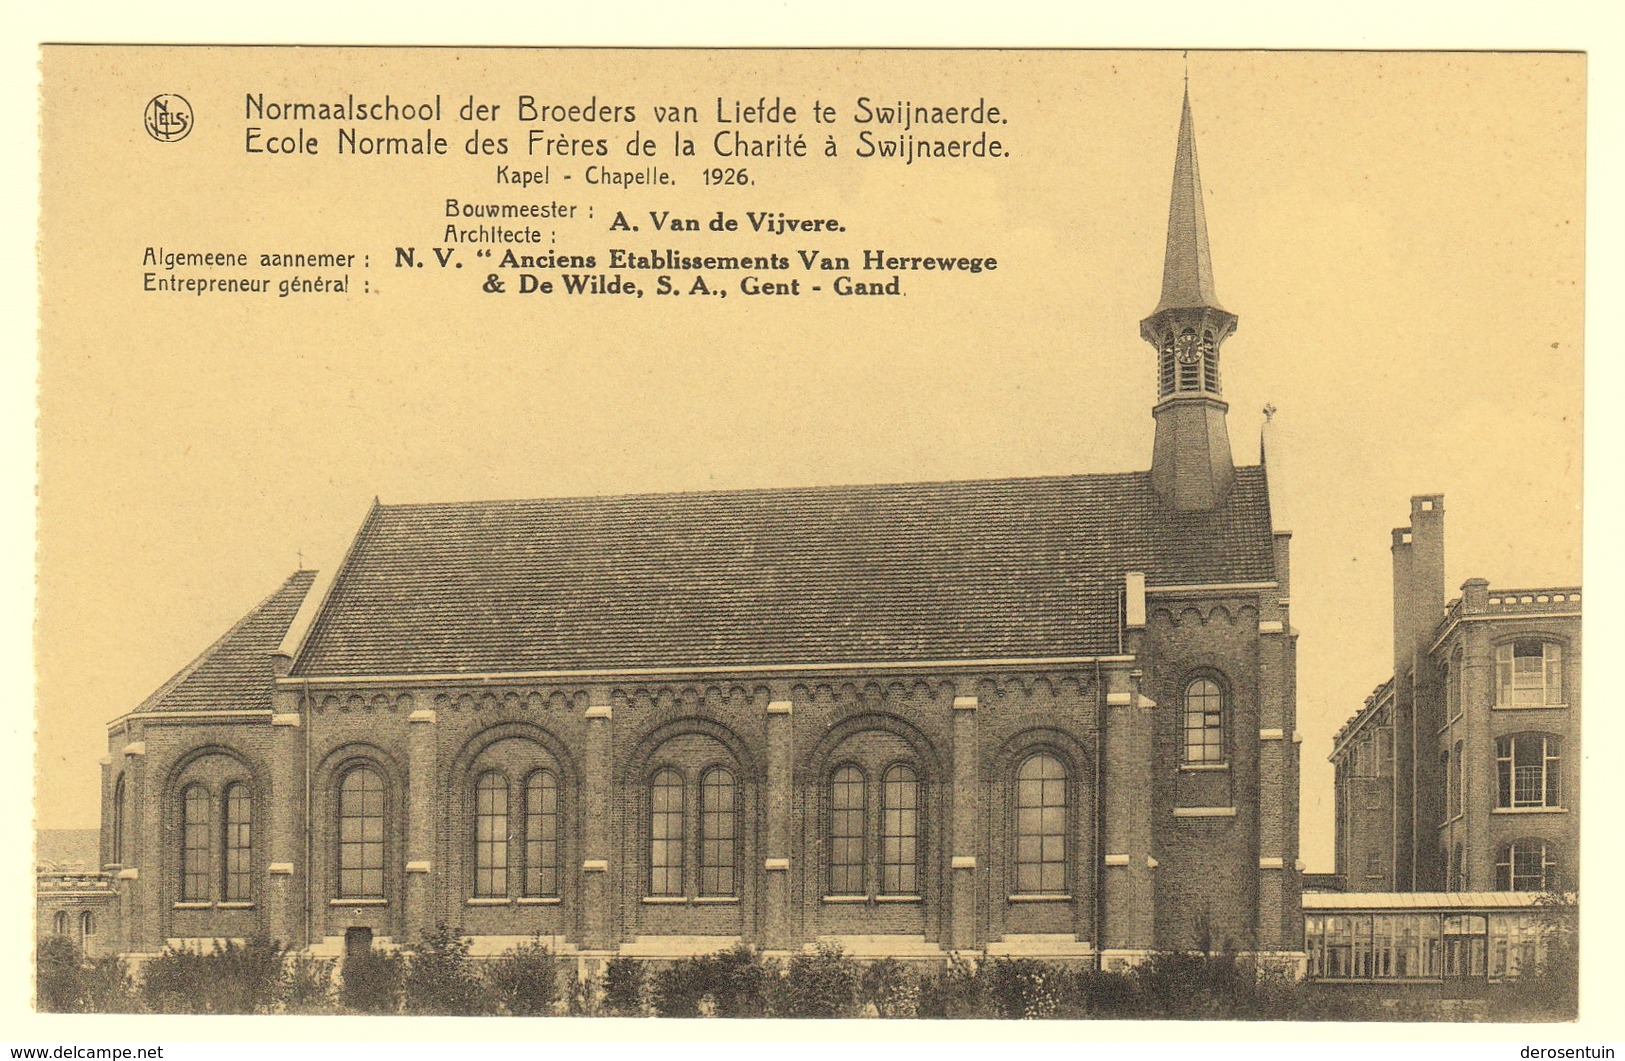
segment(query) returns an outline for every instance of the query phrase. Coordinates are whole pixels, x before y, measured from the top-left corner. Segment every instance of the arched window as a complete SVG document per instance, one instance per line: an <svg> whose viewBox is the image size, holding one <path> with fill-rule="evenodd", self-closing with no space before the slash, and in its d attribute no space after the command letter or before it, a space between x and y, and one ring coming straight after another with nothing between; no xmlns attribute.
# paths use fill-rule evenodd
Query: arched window
<svg viewBox="0 0 1625 1061"><path fill-rule="evenodd" d="M1559 864L1556 846L1553 842L1535 838L1521 838L1501 847L1497 861L1496 890L1536 892L1554 890L1558 887L1558 874Z"/></svg>
<svg viewBox="0 0 1625 1061"><path fill-rule="evenodd" d="M191 784L182 792L181 901L207 901L210 897L210 798L202 784Z"/></svg>
<svg viewBox="0 0 1625 1061"><path fill-rule="evenodd" d="M1175 366L1174 337L1171 331L1163 335L1159 353L1159 397L1166 397L1175 391Z"/></svg>
<svg viewBox="0 0 1625 1061"><path fill-rule="evenodd" d="M701 780L700 834L700 894L706 896L730 896L735 894L737 823L735 780L731 772L720 766L706 771Z"/></svg>
<svg viewBox="0 0 1625 1061"><path fill-rule="evenodd" d="M1540 733L1519 733L1497 738L1498 808L1553 808L1562 806L1559 782L1560 772L1560 739L1555 735Z"/></svg>
<svg viewBox="0 0 1625 1061"><path fill-rule="evenodd" d="M384 788L381 776L371 767L359 766L346 773L341 782L339 797L339 898L384 898Z"/></svg>
<svg viewBox="0 0 1625 1061"><path fill-rule="evenodd" d="M53 934L60 936L66 936L68 933L68 916L66 912L62 911L57 911L53 918Z"/></svg>
<svg viewBox="0 0 1625 1061"><path fill-rule="evenodd" d="M863 773L855 765L845 765L835 770L830 783L830 810L829 893L833 895L866 895L865 862L865 827L866 785Z"/></svg>
<svg viewBox="0 0 1625 1061"><path fill-rule="evenodd" d="M1454 744L1446 761L1447 777L1447 818L1455 818L1463 813L1465 779L1464 742L1458 739Z"/></svg>
<svg viewBox="0 0 1625 1061"><path fill-rule="evenodd" d="M1496 646L1496 705L1518 707L1556 705L1563 703L1562 667L1562 647L1557 643L1532 639L1522 639Z"/></svg>
<svg viewBox="0 0 1625 1061"><path fill-rule="evenodd" d="M685 799L683 778L675 770L664 769L653 778L650 791L650 896L682 896L684 892L684 827Z"/></svg>
<svg viewBox="0 0 1625 1061"><path fill-rule="evenodd" d="M1464 660L1463 648L1457 647L1452 654L1446 669L1447 701L1448 716L1452 719L1463 715L1462 671Z"/></svg>
<svg viewBox="0 0 1625 1061"><path fill-rule="evenodd" d="M116 780L113 796L112 817L111 857L113 862L121 866L126 863L124 842L126 779L121 773Z"/></svg>
<svg viewBox="0 0 1625 1061"><path fill-rule="evenodd" d="M222 897L227 901L249 901L251 897L252 873L251 861L252 845L252 800L249 785L239 782L228 785L224 802L224 875Z"/></svg>
<svg viewBox="0 0 1625 1061"><path fill-rule="evenodd" d="M1224 695L1217 683L1207 678L1198 678L1186 686L1184 698L1184 761L1188 764L1224 763Z"/></svg>
<svg viewBox="0 0 1625 1061"><path fill-rule="evenodd" d="M918 836L919 784L914 770L905 764L895 764L882 776L881 807L881 856L880 893L892 895L918 895L918 868L917 864Z"/></svg>
<svg viewBox="0 0 1625 1061"><path fill-rule="evenodd" d="M508 837L509 797L507 779L495 771L482 774L478 779L475 790L475 875L474 896L479 897L506 897L508 890Z"/></svg>
<svg viewBox="0 0 1625 1061"><path fill-rule="evenodd" d="M80 915L80 930L81 936L87 939L95 934L96 927L93 913L89 911L83 911Z"/></svg>
<svg viewBox="0 0 1625 1061"><path fill-rule="evenodd" d="M1221 393L1219 370L1218 348L1211 331L1204 330L1200 346L1205 376L1206 389L1214 394Z"/></svg>
<svg viewBox="0 0 1625 1061"><path fill-rule="evenodd" d="M526 783L525 814L524 896L533 898L558 896L559 834L558 791L556 779L550 771L542 770L532 774Z"/></svg>
<svg viewBox="0 0 1625 1061"><path fill-rule="evenodd" d="M1016 772L1016 891L1020 894L1066 894L1066 860L1067 777L1062 763L1053 755L1041 753L1028 757Z"/></svg>

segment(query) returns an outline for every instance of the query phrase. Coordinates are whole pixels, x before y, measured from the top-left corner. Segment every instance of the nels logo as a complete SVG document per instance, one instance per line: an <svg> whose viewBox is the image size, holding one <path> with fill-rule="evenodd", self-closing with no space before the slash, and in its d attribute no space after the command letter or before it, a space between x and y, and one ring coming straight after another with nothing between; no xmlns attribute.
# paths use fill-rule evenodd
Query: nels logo
<svg viewBox="0 0 1625 1061"><path fill-rule="evenodd" d="M184 97L165 93L153 97L146 106L144 120L146 131L155 140L167 143L182 140L191 132L193 125L192 107Z"/></svg>

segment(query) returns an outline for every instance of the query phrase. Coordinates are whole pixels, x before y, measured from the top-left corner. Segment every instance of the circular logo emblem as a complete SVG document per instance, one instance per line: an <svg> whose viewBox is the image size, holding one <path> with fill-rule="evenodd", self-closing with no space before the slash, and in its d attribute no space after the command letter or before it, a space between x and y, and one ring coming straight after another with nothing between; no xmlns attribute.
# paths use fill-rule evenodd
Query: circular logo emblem
<svg viewBox="0 0 1625 1061"><path fill-rule="evenodd" d="M161 142L175 142L183 139L192 131L193 117L191 105L184 97L168 93L155 96L146 106L144 124L147 132L154 139Z"/></svg>

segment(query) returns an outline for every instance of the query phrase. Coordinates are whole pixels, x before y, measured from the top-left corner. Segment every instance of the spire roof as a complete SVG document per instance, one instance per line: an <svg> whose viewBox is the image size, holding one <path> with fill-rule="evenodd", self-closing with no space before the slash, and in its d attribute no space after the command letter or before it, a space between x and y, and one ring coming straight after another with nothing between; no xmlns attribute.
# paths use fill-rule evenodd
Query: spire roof
<svg viewBox="0 0 1625 1061"><path fill-rule="evenodd" d="M1161 298L1155 312L1176 308L1208 307L1222 310L1216 298L1202 190L1194 138L1192 114L1187 84L1184 96L1173 178Z"/></svg>

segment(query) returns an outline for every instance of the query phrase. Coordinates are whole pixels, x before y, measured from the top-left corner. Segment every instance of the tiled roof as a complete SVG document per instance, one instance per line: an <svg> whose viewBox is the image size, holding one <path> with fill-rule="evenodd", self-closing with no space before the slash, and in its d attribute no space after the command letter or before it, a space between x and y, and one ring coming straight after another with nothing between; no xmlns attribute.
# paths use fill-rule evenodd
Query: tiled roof
<svg viewBox="0 0 1625 1061"><path fill-rule="evenodd" d="M272 658L317 574L304 569L291 575L284 584L235 624L223 636L144 701L137 711L221 709L238 710L270 709L272 705Z"/></svg>
<svg viewBox="0 0 1625 1061"><path fill-rule="evenodd" d="M348 676L1040 658L1116 653L1117 600L1125 571L1144 571L1151 585L1261 581L1275 578L1267 488L1262 468L1240 468L1227 503L1205 514L1165 510L1144 473L997 480L444 504L374 505L294 662L296 675Z"/></svg>
<svg viewBox="0 0 1625 1061"><path fill-rule="evenodd" d="M36 829L35 865L37 870L64 871L94 869L99 866L100 829Z"/></svg>

